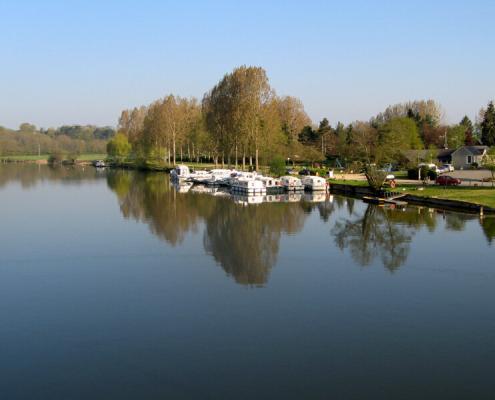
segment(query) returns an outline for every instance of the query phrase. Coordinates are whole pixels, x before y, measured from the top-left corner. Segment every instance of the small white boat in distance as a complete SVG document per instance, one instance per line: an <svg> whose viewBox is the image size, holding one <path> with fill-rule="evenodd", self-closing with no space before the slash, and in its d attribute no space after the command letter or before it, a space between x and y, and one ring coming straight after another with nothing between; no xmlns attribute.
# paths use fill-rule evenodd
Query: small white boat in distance
<svg viewBox="0 0 495 400"><path fill-rule="evenodd" d="M241 176L237 178L233 179L231 186L232 192L236 193L240 193L250 195L260 194L262 195L266 194L266 188L260 180L249 178Z"/></svg>
<svg viewBox="0 0 495 400"><path fill-rule="evenodd" d="M189 167L186 165L178 165L172 170L171 170L170 174L172 182L180 182L185 181L189 179L191 175Z"/></svg>
<svg viewBox="0 0 495 400"><path fill-rule="evenodd" d="M294 176L290 176L286 175L288 176L282 176L280 179L283 186L286 191L295 191L304 190L304 187L300 179Z"/></svg>
<svg viewBox="0 0 495 400"><path fill-rule="evenodd" d="M303 183L305 189L311 191L323 191L327 190L327 184L326 180L322 177L316 176L306 176L302 178L302 185Z"/></svg>
<svg viewBox="0 0 495 400"><path fill-rule="evenodd" d="M105 168L106 166L105 162L102 160L97 160L93 162L94 167L99 168Z"/></svg>

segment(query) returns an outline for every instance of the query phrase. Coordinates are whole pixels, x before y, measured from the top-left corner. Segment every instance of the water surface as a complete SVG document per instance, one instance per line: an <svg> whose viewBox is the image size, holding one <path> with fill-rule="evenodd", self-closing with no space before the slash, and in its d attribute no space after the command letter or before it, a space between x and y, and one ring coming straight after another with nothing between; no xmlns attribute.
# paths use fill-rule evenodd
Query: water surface
<svg viewBox="0 0 495 400"><path fill-rule="evenodd" d="M495 362L495 314L494 219L414 207L398 210L375 207L351 198L334 196L291 198L283 202L254 204L217 193L177 192L164 174L28 165L0 164L0 392L5 399L218 399L222 398L347 399L493 399L495 394L492 372Z"/></svg>

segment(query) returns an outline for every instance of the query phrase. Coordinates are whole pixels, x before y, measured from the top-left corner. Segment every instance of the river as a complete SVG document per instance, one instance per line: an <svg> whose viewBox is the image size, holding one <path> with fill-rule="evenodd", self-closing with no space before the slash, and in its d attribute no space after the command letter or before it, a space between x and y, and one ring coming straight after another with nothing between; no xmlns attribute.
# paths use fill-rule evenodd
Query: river
<svg viewBox="0 0 495 400"><path fill-rule="evenodd" d="M356 199L336 196L276 198L261 204L247 204L247 199L233 198L222 193L177 192L165 174L88 168L38 166L33 164L0 164L0 391L2 399L331 399L493 399L495 395L493 372L495 365L495 219L415 207L398 210L368 205Z"/></svg>

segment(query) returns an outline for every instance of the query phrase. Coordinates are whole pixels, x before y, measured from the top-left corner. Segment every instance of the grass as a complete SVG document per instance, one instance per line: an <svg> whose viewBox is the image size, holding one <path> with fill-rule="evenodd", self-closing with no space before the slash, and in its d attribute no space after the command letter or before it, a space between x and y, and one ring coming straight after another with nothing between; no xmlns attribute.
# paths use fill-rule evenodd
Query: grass
<svg viewBox="0 0 495 400"><path fill-rule="evenodd" d="M495 188L487 187L450 187L428 186L420 191L412 187L406 187L405 193L413 194L417 196L432 197L443 199L464 201L476 204L478 204L495 208Z"/></svg>
<svg viewBox="0 0 495 400"><path fill-rule="evenodd" d="M31 161L46 160L50 157L48 154L40 155L22 155L4 156L0 156L0 160L26 161ZM80 154L77 159L79 161L89 161L101 159L104 159L108 156L105 154Z"/></svg>
<svg viewBox="0 0 495 400"><path fill-rule="evenodd" d="M417 196L430 197L435 197L441 199L464 201L495 208L495 188L484 186L486 187L462 186L448 186L446 187L434 185L425 186L414 184L401 184L400 182L397 188L388 190L399 191ZM368 186L367 181L363 180L339 180L334 179L329 180L330 184L345 184L355 186ZM420 187L423 187L423 190L416 190Z"/></svg>

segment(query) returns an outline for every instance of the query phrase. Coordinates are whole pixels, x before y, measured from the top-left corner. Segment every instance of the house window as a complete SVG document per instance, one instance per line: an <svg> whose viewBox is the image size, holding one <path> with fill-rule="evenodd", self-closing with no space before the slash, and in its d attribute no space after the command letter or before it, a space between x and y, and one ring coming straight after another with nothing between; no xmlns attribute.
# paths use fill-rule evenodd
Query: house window
<svg viewBox="0 0 495 400"><path fill-rule="evenodd" d="M467 156L467 164L472 164L473 160L473 157L471 156Z"/></svg>

